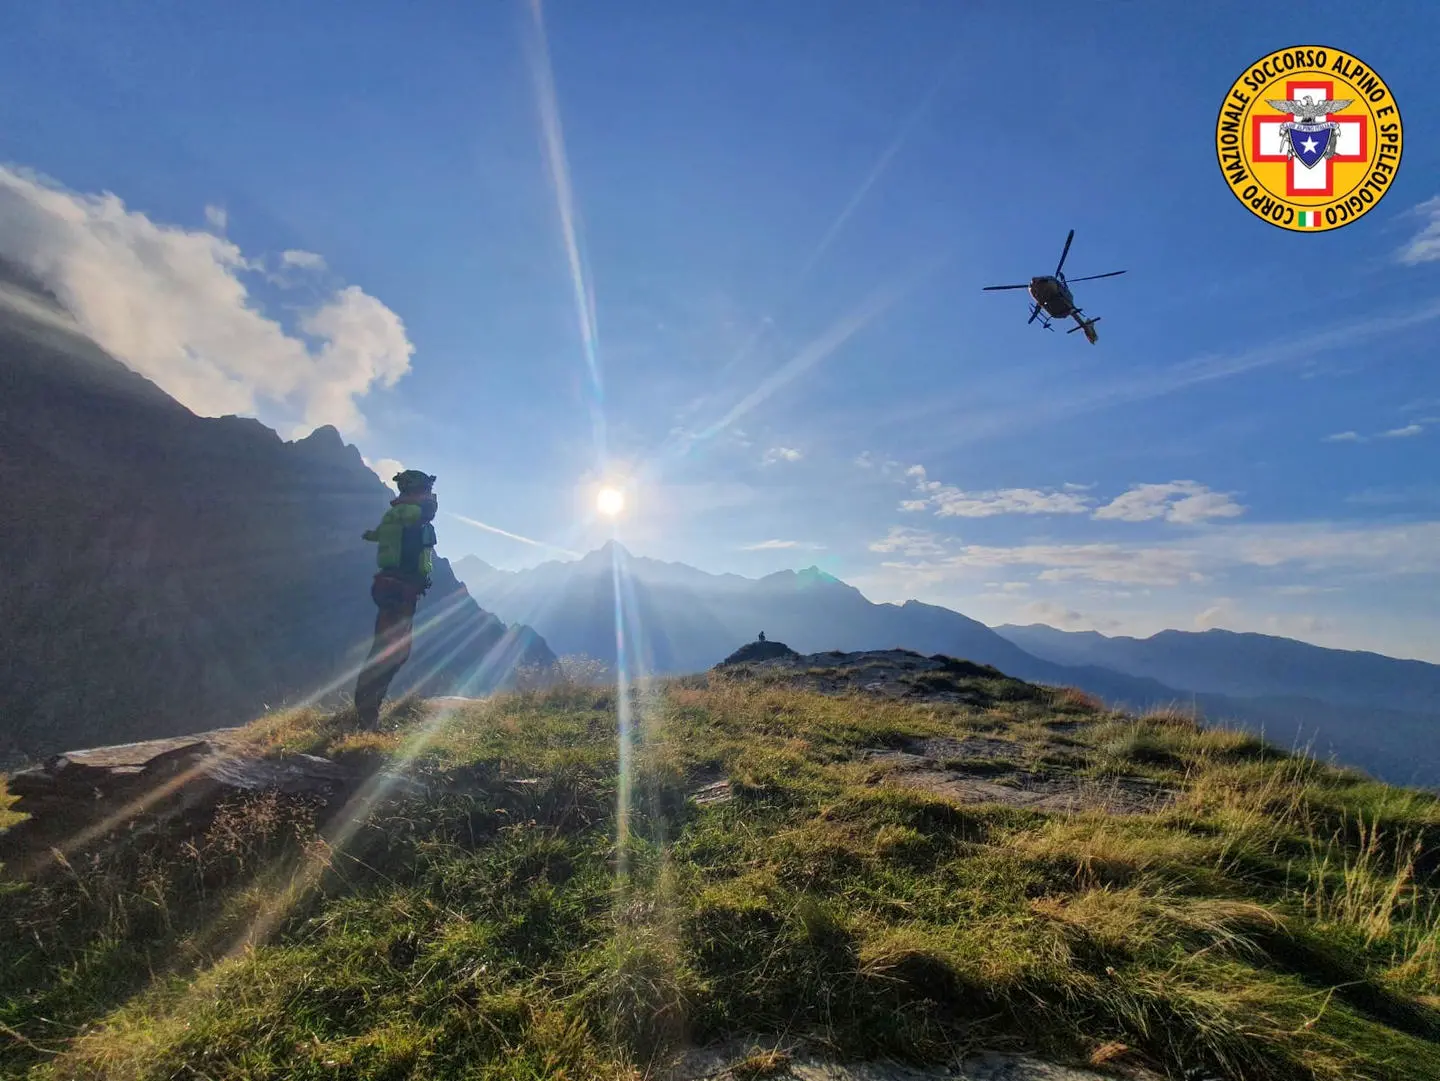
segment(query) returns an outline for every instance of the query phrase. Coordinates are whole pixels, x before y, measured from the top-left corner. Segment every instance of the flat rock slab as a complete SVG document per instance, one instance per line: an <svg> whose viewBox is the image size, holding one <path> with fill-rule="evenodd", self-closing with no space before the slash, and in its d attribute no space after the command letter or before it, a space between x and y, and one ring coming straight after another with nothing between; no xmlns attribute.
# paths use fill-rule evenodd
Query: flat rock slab
<svg viewBox="0 0 1440 1081"><path fill-rule="evenodd" d="M783 1051L770 1057L766 1070L754 1068L764 1061L762 1050L774 1045L755 1042L734 1041L688 1053L671 1071L658 1073L659 1081L748 1081L752 1078L773 1078L779 1081L1002 1081L1114 1081L1115 1075L1054 1063L1026 1055L987 1052L971 1055L951 1066L923 1069L883 1062L843 1063L805 1050ZM1131 1069L1125 1075L1135 1081L1159 1081L1155 1075Z"/></svg>
<svg viewBox="0 0 1440 1081"><path fill-rule="evenodd" d="M65 752L48 760L52 768L62 768L71 764L90 768L103 769L144 766L152 761L179 753L184 753L201 745L217 746L226 744L234 740L243 729L236 727L216 730L179 737L160 739Z"/></svg>
<svg viewBox="0 0 1440 1081"><path fill-rule="evenodd" d="M1117 814L1145 813L1159 809L1175 798L1175 792L1144 778L1125 776L1101 779L1080 777L1067 772L1024 768L1022 745L1011 741L980 736L961 739L908 740L903 749L879 749L865 752L864 757L884 770L877 781L924 790L966 804L996 803L1051 813L1071 813L1089 810L1101 810Z"/></svg>
<svg viewBox="0 0 1440 1081"><path fill-rule="evenodd" d="M351 772L328 759L306 754L289 755L279 758L257 758L220 753L208 756L199 763L199 773L222 786L245 791L275 790L286 794L304 794L323 790L329 792L349 784L353 779Z"/></svg>
<svg viewBox="0 0 1440 1081"><path fill-rule="evenodd" d="M1070 813L1093 810L1117 814L1136 814L1158 810L1173 799L1173 794L1141 778L1115 778L1099 780L1020 772L985 778L969 776L960 771L939 769L901 769L891 775L893 784L922 789L966 804L996 803L1052 813Z"/></svg>
<svg viewBox="0 0 1440 1081"><path fill-rule="evenodd" d="M143 832L171 819L207 814L230 794L270 791L314 799L327 806L345 797L358 780L350 770L328 759L306 754L265 755L246 751L239 728L227 728L188 736L69 751L7 779L7 789L17 798L11 809L27 817L0 833L0 852L8 863L12 855L49 847L57 838L84 836L94 826L104 824L92 840L114 833ZM385 792L404 793L402 784L385 784Z"/></svg>
<svg viewBox="0 0 1440 1081"><path fill-rule="evenodd" d="M47 760L43 765L19 772L8 780L7 787L20 801L17 810L28 811L26 804L50 799L101 798L155 778L172 775L189 763L225 752L234 742L241 729L229 728L193 735L64 752Z"/></svg>
<svg viewBox="0 0 1440 1081"><path fill-rule="evenodd" d="M988 761L1007 760L1018 761L1024 757L1024 748L1017 741L988 737L973 736L959 739L940 737L908 741L905 748L908 752L930 760L942 762L971 759Z"/></svg>
<svg viewBox="0 0 1440 1081"><path fill-rule="evenodd" d="M698 805L706 806L730 802L734 797L730 780L722 779L705 784L692 792L691 796Z"/></svg>

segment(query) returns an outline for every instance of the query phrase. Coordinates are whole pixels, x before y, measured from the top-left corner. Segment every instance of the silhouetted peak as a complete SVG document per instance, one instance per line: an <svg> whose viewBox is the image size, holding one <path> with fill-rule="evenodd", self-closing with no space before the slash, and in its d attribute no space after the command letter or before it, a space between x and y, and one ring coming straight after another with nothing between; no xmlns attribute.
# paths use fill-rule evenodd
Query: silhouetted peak
<svg viewBox="0 0 1440 1081"><path fill-rule="evenodd" d="M358 448L345 442L338 430L333 425L321 425L303 438L294 441L293 446L310 458L349 468L358 468L373 476Z"/></svg>
<svg viewBox="0 0 1440 1081"><path fill-rule="evenodd" d="M605 542L601 547L586 554L580 561L582 565L590 566L603 564L609 566L613 561L628 562L634 558L627 548L617 540L612 539Z"/></svg>
<svg viewBox="0 0 1440 1081"><path fill-rule="evenodd" d="M797 577L803 581L813 581L833 583L839 583L839 579L823 571L817 566L812 565L797 572Z"/></svg>
<svg viewBox="0 0 1440 1081"><path fill-rule="evenodd" d="M797 570L783 570L765 576L759 581L769 588L800 591L821 588L840 588L846 591L858 593L853 587L815 566Z"/></svg>
<svg viewBox="0 0 1440 1081"><path fill-rule="evenodd" d="M486 573L496 573L497 569L486 561L476 555L468 554L452 561L452 566L456 568L463 568L468 571Z"/></svg>
<svg viewBox="0 0 1440 1081"><path fill-rule="evenodd" d="M339 451L344 449L345 444L338 430L333 425L323 425L316 428L306 436L295 441L296 445L319 451Z"/></svg>

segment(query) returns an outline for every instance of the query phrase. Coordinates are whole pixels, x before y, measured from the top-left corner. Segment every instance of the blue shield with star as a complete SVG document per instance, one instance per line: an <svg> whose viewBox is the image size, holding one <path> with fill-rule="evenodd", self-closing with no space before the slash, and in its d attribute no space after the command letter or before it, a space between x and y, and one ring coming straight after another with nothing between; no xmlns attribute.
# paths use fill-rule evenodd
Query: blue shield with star
<svg viewBox="0 0 1440 1081"><path fill-rule="evenodd" d="M1312 168L1324 158L1332 136L1331 129L1325 124L1295 124L1290 128L1288 135L1294 155L1308 168Z"/></svg>

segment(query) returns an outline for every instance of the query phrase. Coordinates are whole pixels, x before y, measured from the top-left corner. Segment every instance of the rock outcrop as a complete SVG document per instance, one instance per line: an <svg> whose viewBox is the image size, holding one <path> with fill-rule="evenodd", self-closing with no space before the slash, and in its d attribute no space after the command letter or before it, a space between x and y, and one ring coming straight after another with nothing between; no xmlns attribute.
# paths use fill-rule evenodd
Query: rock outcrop
<svg viewBox="0 0 1440 1081"><path fill-rule="evenodd" d="M863 690L888 696L979 704L980 698L1001 695L1013 698L1044 698L1048 690L1010 677L994 667L942 655L928 656L906 649L800 654L780 642L749 642L716 667L716 671L767 673L828 693ZM990 689L967 682L976 680L1001 681Z"/></svg>
<svg viewBox="0 0 1440 1081"><path fill-rule="evenodd" d="M873 767L873 782L926 790L961 803L997 803L1057 814L1099 809L1115 815L1154 811L1172 800L1176 793L1141 776L1120 775L1094 780L1073 768L1076 758L1067 733L1079 720L1051 720L1044 723L1045 738L1029 744L991 737L905 740L901 745L869 748L861 757ZM994 667L942 655L928 656L902 649L801 655L778 643L749 643L712 671L723 678L762 679L830 694L862 694L910 702L930 702L982 711L1004 702L1030 702L1049 707L1062 692L1013 679ZM1090 720L1108 715L1097 709Z"/></svg>
<svg viewBox="0 0 1440 1081"><path fill-rule="evenodd" d="M799 654L783 643L772 641L754 641L741 647L720 662L719 667L750 663L798 658Z"/></svg>
<svg viewBox="0 0 1440 1081"><path fill-rule="evenodd" d="M28 817L0 835L0 862L42 853L52 844L70 847L98 840L114 831L129 833L150 831L182 818L208 816L225 795L271 791L329 802L354 784L352 773L333 761L307 754L266 755L246 750L238 727L185 736L65 752L10 777L6 787L15 800L12 810Z"/></svg>

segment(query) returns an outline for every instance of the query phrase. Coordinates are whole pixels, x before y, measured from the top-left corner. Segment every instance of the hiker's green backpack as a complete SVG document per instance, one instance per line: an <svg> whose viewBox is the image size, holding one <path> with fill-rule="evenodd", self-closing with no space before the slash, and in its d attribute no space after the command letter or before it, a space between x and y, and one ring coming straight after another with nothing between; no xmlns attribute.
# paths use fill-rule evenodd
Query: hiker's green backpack
<svg viewBox="0 0 1440 1081"><path fill-rule="evenodd" d="M367 531L362 538L378 544L377 561L379 569L422 578L428 583L433 569L433 550L437 540L433 527L427 520L424 508L416 503L397 500L391 506L376 529Z"/></svg>

